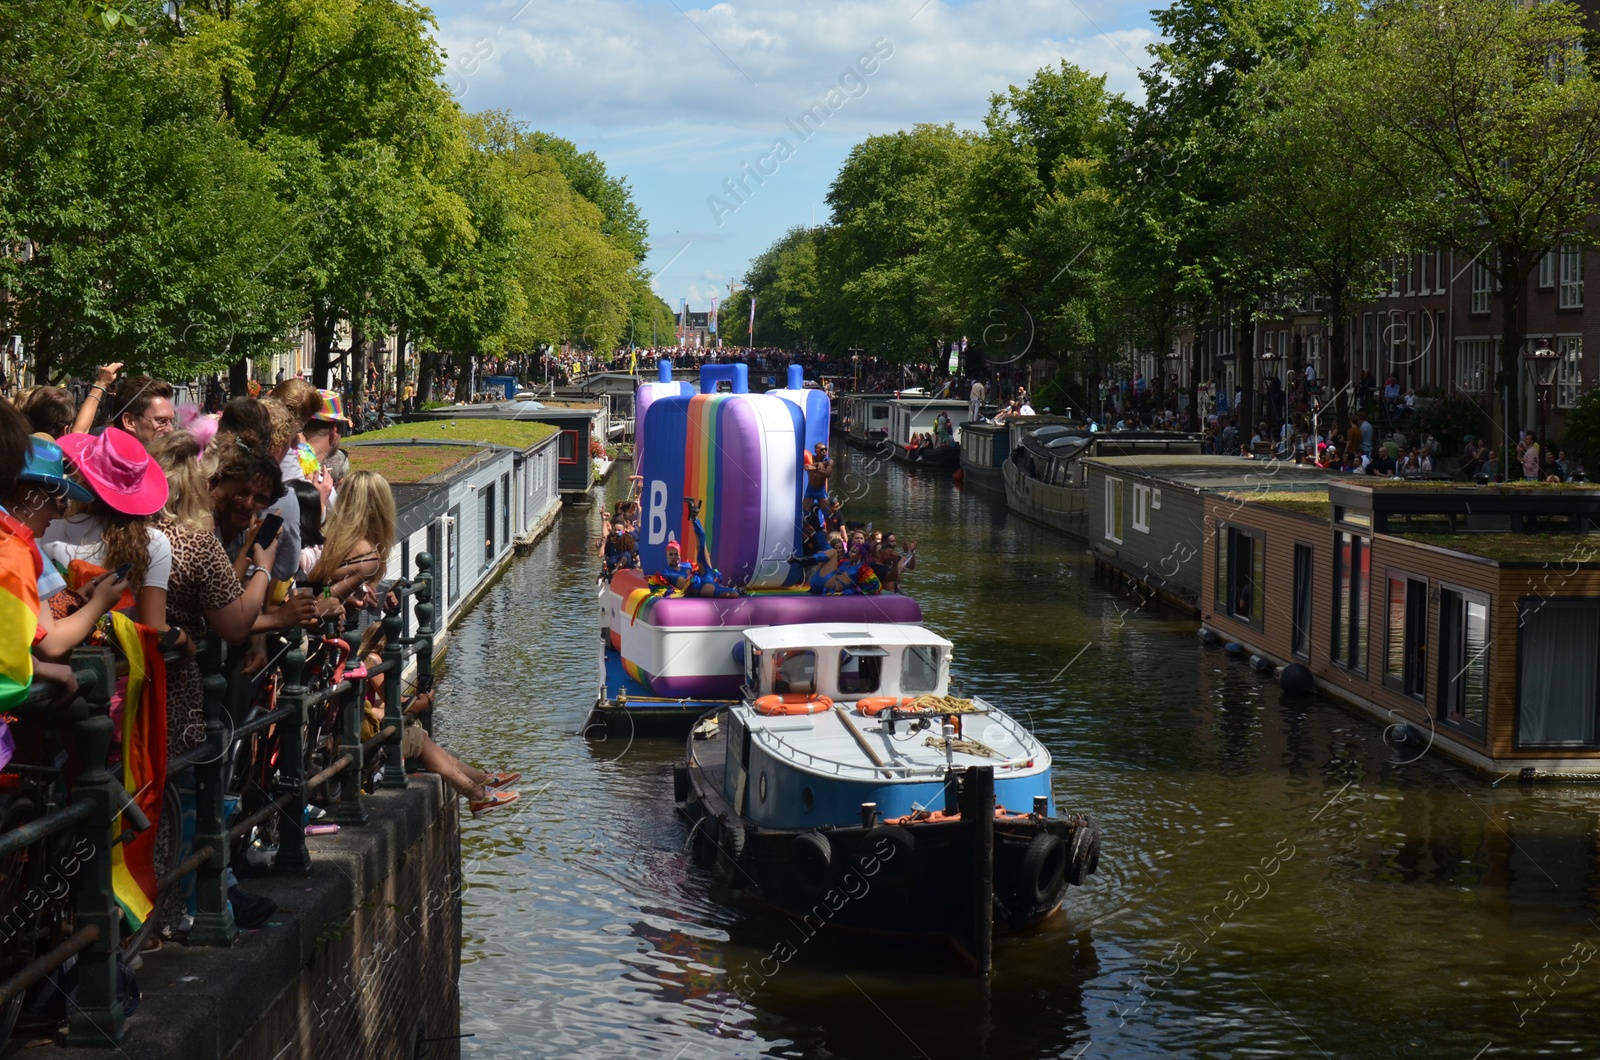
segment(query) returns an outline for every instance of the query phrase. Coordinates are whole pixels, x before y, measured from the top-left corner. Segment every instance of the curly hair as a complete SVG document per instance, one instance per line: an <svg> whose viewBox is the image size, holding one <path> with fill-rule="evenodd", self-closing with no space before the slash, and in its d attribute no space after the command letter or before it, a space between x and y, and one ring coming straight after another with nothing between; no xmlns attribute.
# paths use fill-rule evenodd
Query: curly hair
<svg viewBox="0 0 1600 1060"><path fill-rule="evenodd" d="M81 509L101 523L104 552L100 566L110 571L125 563L129 565L128 580L136 593L142 589L149 571L150 557L150 535L153 517L137 517L118 511L97 497Z"/></svg>
<svg viewBox="0 0 1600 1060"><path fill-rule="evenodd" d="M28 418L31 432L47 433L53 438L58 438L70 431L76 415L76 402L71 393L63 388L51 386L37 386L18 396L16 407Z"/></svg>
<svg viewBox="0 0 1600 1060"><path fill-rule="evenodd" d="M260 404L268 415L270 427L270 446L275 453L286 452L293 445L301 430L302 424L294 410L285 403L269 396L261 400Z"/></svg>
<svg viewBox="0 0 1600 1060"><path fill-rule="evenodd" d="M168 501L156 517L160 523L172 523L209 531L213 526L212 512L206 477L199 463L202 449L194 435L185 430L177 430L158 437L150 447L150 454L166 474L169 487Z"/></svg>
<svg viewBox="0 0 1600 1060"><path fill-rule="evenodd" d="M228 431L219 431L207 447L201 462L201 469L208 484L212 488L227 480L242 479L253 481L259 478L266 482L273 501L284 495L285 490L280 465L273 457L264 439L253 433L238 434Z"/></svg>
<svg viewBox="0 0 1600 1060"><path fill-rule="evenodd" d="M274 399L282 402L298 419L297 430L321 410L322 402L320 391L305 379L295 377L285 379L273 387L269 396Z"/></svg>

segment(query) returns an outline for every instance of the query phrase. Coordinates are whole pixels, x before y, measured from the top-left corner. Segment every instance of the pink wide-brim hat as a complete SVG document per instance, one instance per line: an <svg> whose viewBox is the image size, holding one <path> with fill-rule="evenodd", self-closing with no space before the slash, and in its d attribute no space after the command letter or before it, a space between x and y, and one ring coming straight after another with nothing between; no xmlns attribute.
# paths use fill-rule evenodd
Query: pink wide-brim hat
<svg viewBox="0 0 1600 1060"><path fill-rule="evenodd" d="M169 490L165 473L134 435L115 427L108 427L101 435L67 434L56 441L75 466L81 477L97 496L115 510L131 516L149 516L161 510L168 500Z"/></svg>

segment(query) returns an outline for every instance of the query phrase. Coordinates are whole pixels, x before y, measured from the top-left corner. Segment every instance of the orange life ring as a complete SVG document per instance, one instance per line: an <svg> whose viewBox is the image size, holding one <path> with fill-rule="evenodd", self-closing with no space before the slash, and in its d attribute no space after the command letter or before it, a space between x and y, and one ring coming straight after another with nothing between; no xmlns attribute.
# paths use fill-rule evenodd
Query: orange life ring
<svg viewBox="0 0 1600 1060"><path fill-rule="evenodd" d="M810 715L832 710L833 701L827 696L796 693L763 695L754 701L753 706L759 714L770 716Z"/></svg>
<svg viewBox="0 0 1600 1060"><path fill-rule="evenodd" d="M865 716L875 716L887 709L897 709L905 711L919 711L923 708L914 707L915 697L880 696L864 698L858 701L856 705L860 713Z"/></svg>

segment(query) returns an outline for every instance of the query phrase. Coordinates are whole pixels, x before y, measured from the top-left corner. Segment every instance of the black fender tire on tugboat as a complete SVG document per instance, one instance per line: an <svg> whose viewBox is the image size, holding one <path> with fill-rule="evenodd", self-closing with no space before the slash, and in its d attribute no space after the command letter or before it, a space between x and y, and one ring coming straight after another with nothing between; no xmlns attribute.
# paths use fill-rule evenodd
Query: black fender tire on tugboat
<svg viewBox="0 0 1600 1060"><path fill-rule="evenodd" d="M676 802L681 804L687 802L690 790L690 781L687 763L678 762L673 765L673 782L674 798Z"/></svg>
<svg viewBox="0 0 1600 1060"><path fill-rule="evenodd" d="M866 832L862 839L860 860L875 858L880 865L875 882L890 894L900 894L910 889L919 876L918 847L916 838L909 829L895 825L879 825Z"/></svg>
<svg viewBox="0 0 1600 1060"><path fill-rule="evenodd" d="M746 846L747 837L743 825L736 821L722 823L717 848L718 855L716 865L718 877L728 886L737 887L747 882L746 874L741 864Z"/></svg>
<svg viewBox="0 0 1600 1060"><path fill-rule="evenodd" d="M1087 878L1097 870L1101 843L1101 831L1097 821L1090 817L1085 816L1073 831L1068 852L1066 874L1067 882L1075 886L1082 886Z"/></svg>
<svg viewBox="0 0 1600 1060"><path fill-rule="evenodd" d="M1060 839L1046 832L1040 832L1034 836L1023 858L1019 881L1022 896L1030 898L1035 905L1048 902L1058 895L1068 866L1067 848Z"/></svg>
<svg viewBox="0 0 1600 1060"><path fill-rule="evenodd" d="M814 830L794 837L790 845L790 858L795 871L794 877L802 891L811 896L821 895L826 889L831 876L832 862L832 847L826 835Z"/></svg>

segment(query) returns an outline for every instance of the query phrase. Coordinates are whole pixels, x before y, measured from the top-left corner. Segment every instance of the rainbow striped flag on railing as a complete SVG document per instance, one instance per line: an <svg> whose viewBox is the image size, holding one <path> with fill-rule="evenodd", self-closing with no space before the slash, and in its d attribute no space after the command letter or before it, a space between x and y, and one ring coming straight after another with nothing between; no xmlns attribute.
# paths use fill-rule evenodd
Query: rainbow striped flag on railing
<svg viewBox="0 0 1600 1060"><path fill-rule="evenodd" d="M159 648L159 633L117 612L111 612L112 636L126 657L129 665L122 715L121 747L124 787L153 825L126 844L114 845L112 852L113 889L117 902L136 929L152 912L157 894L154 854L166 780L167 730L167 697L165 661Z"/></svg>
<svg viewBox="0 0 1600 1060"><path fill-rule="evenodd" d="M31 533L6 512L0 509L0 714L13 709L27 696L33 676L32 650L38 623L38 578L41 571L39 553L32 543ZM14 744L7 723L0 719L0 769L7 764L14 753Z"/></svg>

